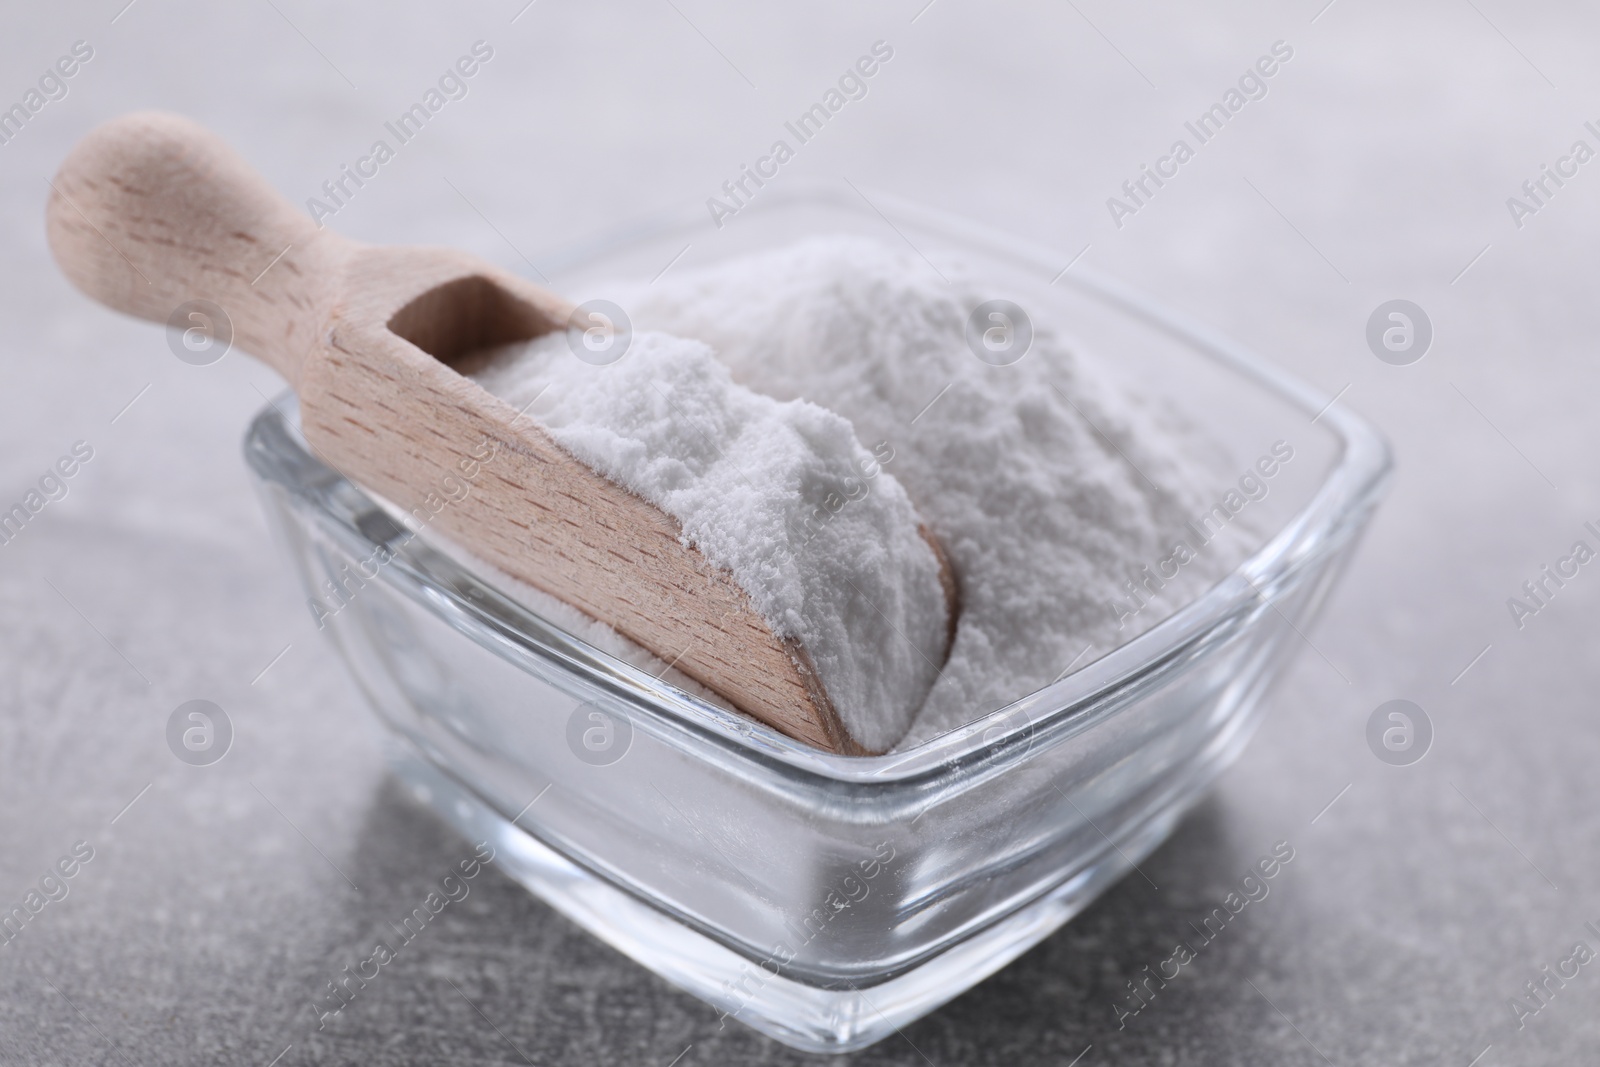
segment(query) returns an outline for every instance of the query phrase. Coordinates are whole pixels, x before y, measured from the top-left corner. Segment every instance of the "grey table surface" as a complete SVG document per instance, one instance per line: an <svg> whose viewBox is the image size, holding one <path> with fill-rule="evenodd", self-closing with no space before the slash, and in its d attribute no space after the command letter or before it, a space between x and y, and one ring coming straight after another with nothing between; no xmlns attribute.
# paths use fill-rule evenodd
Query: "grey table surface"
<svg viewBox="0 0 1600 1067"><path fill-rule="evenodd" d="M309 999L384 919L410 903L464 847L385 776L376 728L330 647L318 637L256 507L237 448L245 422L282 383L238 355L201 368L174 359L159 331L90 305L53 270L42 235L46 177L93 123L137 106L179 109L218 129L297 200L311 195L477 39L495 52L471 86L338 214L337 227L362 239L459 244L515 270L622 220L701 203L878 38L896 50L870 90L784 173L897 193L1017 232L1128 279L1226 331L1382 425L1400 460L1392 495L1244 755L1144 868L1009 968L853 1060L873 1064L1457 1064L1570 1064L1594 1058L1600 1037L1600 973L1588 966L1520 1020L1511 1001L1600 925L1600 733L1593 724L1600 580L1586 567L1519 628L1506 602L1600 518L1593 281L1600 221L1600 163L1584 164L1519 220L1506 204L1600 120L1600 11L1575 3L1433 0L1401 7L1367 0L1039 5L952 0L770 5L649 0L600 6L506 0L449 5L101 1L9 7L0 39L0 105L10 105L80 39L94 55L1 149L0 503L8 507L79 440L94 457L0 555L0 902L10 908L79 840L94 850L57 900L0 950L0 1063L28 1064L341 1063L799 1063L808 1059L715 1014L620 956L493 872L330 1028L317 1032ZM1121 1030L1110 1004L1280 838L1298 852L1269 895ZM1120 228L1105 201L1279 39L1295 49L1268 89ZM198 696L225 706L238 730L227 759L202 769L174 760L162 733L173 708ZM1376 360L1363 336L1372 309L1399 296L1424 306L1437 333L1426 359L1400 368ZM1379 762L1363 736L1372 709L1397 697L1425 707L1437 735L1425 759L1405 768ZM685 262L716 251L710 220Z"/></svg>

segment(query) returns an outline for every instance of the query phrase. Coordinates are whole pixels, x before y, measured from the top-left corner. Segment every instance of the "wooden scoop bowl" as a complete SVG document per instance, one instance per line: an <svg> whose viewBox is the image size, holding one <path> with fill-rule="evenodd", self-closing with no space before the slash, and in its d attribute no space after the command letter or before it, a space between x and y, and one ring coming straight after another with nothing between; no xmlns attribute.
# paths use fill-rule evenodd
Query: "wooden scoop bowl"
<svg viewBox="0 0 1600 1067"><path fill-rule="evenodd" d="M278 371L299 393L303 437L333 468L409 510L466 479L471 492L436 513L437 527L494 565L603 621L729 700L736 709L795 738L834 752L860 754L824 691L804 647L777 637L729 575L680 542L680 525L659 509L596 473L559 448L535 423L452 368L472 352L567 328L574 306L563 298L469 255L448 249L366 246L319 227L279 196L219 138L179 115L149 112L126 115L94 130L69 154L54 182L47 213L49 242L63 271L84 292L117 310L163 323L188 300L209 300L225 310L237 344ZM953 581L946 581L946 603L954 611Z"/></svg>

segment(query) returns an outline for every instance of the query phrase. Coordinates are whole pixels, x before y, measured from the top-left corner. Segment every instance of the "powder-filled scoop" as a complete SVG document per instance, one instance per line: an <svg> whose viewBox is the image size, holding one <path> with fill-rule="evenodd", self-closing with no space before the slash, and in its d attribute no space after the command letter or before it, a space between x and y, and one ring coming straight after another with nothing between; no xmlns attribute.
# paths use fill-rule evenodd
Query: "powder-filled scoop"
<svg viewBox="0 0 1600 1067"><path fill-rule="evenodd" d="M164 322L196 300L220 307L234 341L281 373L299 393L303 436L327 463L409 511L422 508L440 530L495 566L607 623L749 715L803 741L845 754L884 750L904 731L948 653L956 607L950 570L897 481L876 470L871 493L846 504L821 533L804 518L846 478L862 479L874 459L844 419L804 402L771 400L733 383L698 344L646 334L606 378L583 376L598 368L559 365L573 306L563 298L460 251L364 246L313 225L212 134L180 116L140 112L98 127L72 151L56 177L48 211L49 242L63 270L84 292L121 311ZM500 365L481 366L483 351L554 335L528 347L518 380L540 379L551 393L526 414L455 369L469 355L489 381ZM471 488L437 509L431 505L464 480Z"/></svg>

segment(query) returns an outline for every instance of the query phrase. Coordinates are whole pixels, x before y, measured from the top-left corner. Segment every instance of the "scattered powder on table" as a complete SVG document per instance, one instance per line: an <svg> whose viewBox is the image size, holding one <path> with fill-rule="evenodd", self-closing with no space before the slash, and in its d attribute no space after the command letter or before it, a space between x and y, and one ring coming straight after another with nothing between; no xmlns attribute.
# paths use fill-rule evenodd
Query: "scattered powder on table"
<svg viewBox="0 0 1600 1067"><path fill-rule="evenodd" d="M1216 480L1183 430L1125 394L1037 316L1031 350L1011 367L978 361L964 340L967 314L994 294L975 280L947 269L943 278L919 257L856 238L828 237L611 292L634 319L634 347L613 367L592 368L570 355L563 335L531 342L478 375L481 384L519 406L549 386L532 412L572 454L680 519L687 539L730 570L777 630L802 636L848 729L869 748L908 748L1016 700L1103 654L1160 619L1157 610L1118 618L1129 577L1170 554L1175 532L1207 506L1200 488ZM933 678L927 661L942 644L943 609L931 558L913 544L919 515L948 554L960 588L961 614L947 665ZM1162 594L1169 605L1191 599L1237 563L1243 547L1221 543L1182 570ZM895 625L832 586L846 573ZM770 441L780 428L793 440Z"/></svg>

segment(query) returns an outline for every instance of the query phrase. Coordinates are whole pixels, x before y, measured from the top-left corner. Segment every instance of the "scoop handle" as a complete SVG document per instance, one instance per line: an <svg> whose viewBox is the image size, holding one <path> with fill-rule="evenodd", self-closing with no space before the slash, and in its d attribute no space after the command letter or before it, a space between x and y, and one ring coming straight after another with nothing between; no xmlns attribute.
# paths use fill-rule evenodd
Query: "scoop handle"
<svg viewBox="0 0 1600 1067"><path fill-rule="evenodd" d="M116 310L187 329L194 324L220 338L223 325L212 323L213 309L179 308L193 301L207 301L222 309L234 343L265 361L297 387L305 354L319 341L330 305L335 301L348 242L321 228L282 197L221 139L187 118L162 112L139 112L122 116L93 129L67 156L54 180L47 210L47 236L61 270L85 293Z"/></svg>

